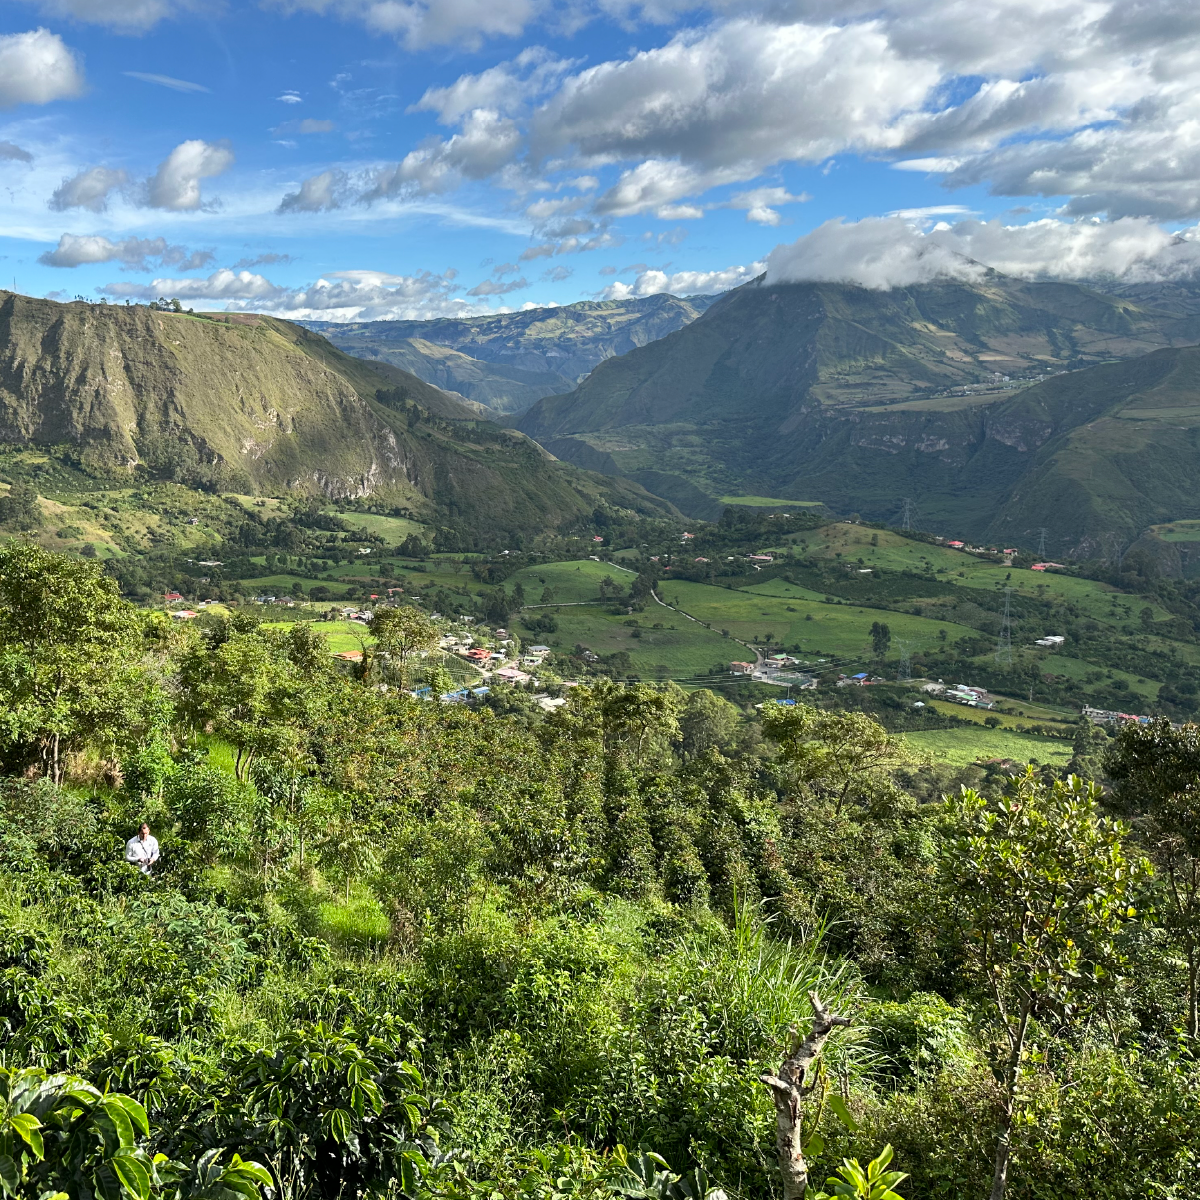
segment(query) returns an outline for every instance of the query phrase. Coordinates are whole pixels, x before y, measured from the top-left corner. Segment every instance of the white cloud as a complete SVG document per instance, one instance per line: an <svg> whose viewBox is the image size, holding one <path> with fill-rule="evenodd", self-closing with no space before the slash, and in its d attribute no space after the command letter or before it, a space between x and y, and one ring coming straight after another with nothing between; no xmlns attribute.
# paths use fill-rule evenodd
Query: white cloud
<svg viewBox="0 0 1200 1200"><path fill-rule="evenodd" d="M129 77L168 88L177 91L187 93L208 93L212 90L202 85L168 76L157 74L132 71L126 71L122 73Z"/></svg>
<svg viewBox="0 0 1200 1200"><path fill-rule="evenodd" d="M174 211L190 211L201 208L200 180L221 174L235 162L232 150L225 143L209 143L199 139L193 139L179 144L146 183L146 203L151 207Z"/></svg>
<svg viewBox="0 0 1200 1200"><path fill-rule="evenodd" d="M669 274L659 269L648 269L640 272L632 284L616 281L602 291L601 298L618 300L642 297L662 293L681 295L714 294L742 285L761 274L764 269L764 262L756 262L745 266L735 266L715 271L680 271Z"/></svg>
<svg viewBox="0 0 1200 1200"><path fill-rule="evenodd" d="M302 103L302 98L297 92L291 91L286 91L276 98L277 100L288 104L295 104Z"/></svg>
<svg viewBox="0 0 1200 1200"><path fill-rule="evenodd" d="M292 256L286 253L266 252L252 257L244 258L233 264L234 269L246 268L265 265L286 264L293 261Z"/></svg>
<svg viewBox="0 0 1200 1200"><path fill-rule="evenodd" d="M341 321L399 319L427 319L444 316L471 315L489 311L485 306L454 297L461 288L455 282L456 274L452 269L441 275L425 272L412 276L399 276L370 270L351 270L331 273L304 288L284 292L256 303L236 302L231 307L267 312L292 319L319 319Z"/></svg>
<svg viewBox="0 0 1200 1200"><path fill-rule="evenodd" d="M75 57L59 36L43 28L28 32L0 35L0 108L7 108L26 103L45 104L60 99L77 97L82 93L84 86L83 72Z"/></svg>
<svg viewBox="0 0 1200 1200"><path fill-rule="evenodd" d="M76 235L64 233L55 249L42 254L37 260L44 265L60 268L68 268L113 261L119 262L128 268L140 270L149 269L148 259L158 259L158 266L172 266L185 271L196 270L211 264L215 255L209 251L190 251L181 246L168 244L165 238L146 239L131 237L116 242L99 235Z"/></svg>
<svg viewBox="0 0 1200 1200"><path fill-rule="evenodd" d="M40 0L40 9L49 15L72 18L91 23L105 25L125 33L138 33L150 29L165 18L194 10L200 6L190 0Z"/></svg>
<svg viewBox="0 0 1200 1200"><path fill-rule="evenodd" d="M53 211L66 211L73 208L83 208L97 213L105 210L111 193L126 188L130 182L126 171L99 166L89 168L74 176L63 180L62 184L54 191L48 203Z"/></svg>
<svg viewBox="0 0 1200 1200"><path fill-rule="evenodd" d="M792 195L784 187L763 187L733 195L722 207L747 210L746 221L769 226L778 226L782 221L777 207L789 204L808 202L812 198L806 193Z"/></svg>
<svg viewBox="0 0 1200 1200"><path fill-rule="evenodd" d="M346 184L346 176L342 171L328 170L310 178L303 180L298 191L284 196L279 206L278 212L317 212L330 211L340 206L340 196Z"/></svg>
<svg viewBox="0 0 1200 1200"><path fill-rule="evenodd" d="M363 23L371 31L394 36L411 50L440 44L471 50L477 49L488 37L514 37L520 35L545 5L544 0L353 0L275 0L276 6L286 11L305 11L334 14Z"/></svg>
<svg viewBox="0 0 1200 1200"><path fill-rule="evenodd" d="M501 63L478 74L461 75L452 85L428 89L410 111L435 111L441 124L455 124L476 109L487 109L511 115L519 110L532 98L548 91L558 84L576 62L559 58L543 47L533 46L525 49L511 61Z"/></svg>
<svg viewBox="0 0 1200 1200"><path fill-rule="evenodd" d="M767 283L814 281L844 282L881 290L929 282L938 278L979 279L987 266L1019 278L1094 279L1104 277L1141 281L1194 277L1200 269L1200 227L1175 236L1146 218L1126 218L1110 222L1042 220L1019 226L1007 226L998 221L962 221L952 225L940 223L927 232L897 216L849 222L829 221L791 244L776 247L767 258Z"/></svg>
<svg viewBox="0 0 1200 1200"><path fill-rule="evenodd" d="M434 138L410 153L398 164L378 169L361 197L366 202L384 199L434 194L452 190L465 179L482 180L494 174L513 160L520 149L521 138L516 123L493 110L477 109L468 114L461 131L448 139Z"/></svg>
<svg viewBox="0 0 1200 1200"><path fill-rule="evenodd" d="M282 291L264 277L244 270L236 272L227 268L223 268L202 279L155 278L148 286L125 283L111 283L99 289L101 293L119 299L153 299L160 296L185 300L237 300L242 301L270 299L279 295Z"/></svg>

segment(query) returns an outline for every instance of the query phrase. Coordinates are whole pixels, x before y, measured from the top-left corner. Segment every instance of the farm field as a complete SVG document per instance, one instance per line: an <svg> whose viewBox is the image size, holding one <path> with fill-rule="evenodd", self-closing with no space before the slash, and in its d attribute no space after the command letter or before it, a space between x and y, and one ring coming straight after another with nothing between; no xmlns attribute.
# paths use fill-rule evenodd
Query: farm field
<svg viewBox="0 0 1200 1200"><path fill-rule="evenodd" d="M418 522L400 517L350 512L333 512L347 525L381 537L391 545L397 545L410 535L415 533L419 536L426 534L428 527Z"/></svg>
<svg viewBox="0 0 1200 1200"><path fill-rule="evenodd" d="M1019 733L1004 729L989 730L983 727L906 733L900 735L916 755L952 765L963 765L989 758L1007 758L1022 762L1033 761L1063 765L1069 761L1073 753L1071 742Z"/></svg>
<svg viewBox="0 0 1200 1200"><path fill-rule="evenodd" d="M720 497L720 503L738 506L753 507L776 507L780 506L803 507L821 507L822 501L780 499L757 496L725 496Z"/></svg>
<svg viewBox="0 0 1200 1200"><path fill-rule="evenodd" d="M727 589L683 581L664 581L658 590L663 599L718 630L728 629L733 637L750 642L761 642L763 633L772 633L774 641L790 647L799 646L800 654L867 658L870 650L870 627L877 621L884 620L891 630L894 650L896 640L909 642L913 651L940 644L940 631L945 629L947 640L976 635L974 630L962 625L890 611L805 599L797 595L791 598Z"/></svg>

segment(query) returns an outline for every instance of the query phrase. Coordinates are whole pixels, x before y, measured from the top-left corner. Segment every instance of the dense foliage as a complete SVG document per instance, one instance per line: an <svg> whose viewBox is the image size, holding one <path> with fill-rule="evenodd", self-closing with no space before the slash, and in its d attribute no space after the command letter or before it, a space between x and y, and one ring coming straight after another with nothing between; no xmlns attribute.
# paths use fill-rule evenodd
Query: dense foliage
<svg viewBox="0 0 1200 1200"><path fill-rule="evenodd" d="M1131 733L1111 751L1111 796L1046 770L1015 779L922 766L866 714L772 705L748 712L709 692L596 679L545 720L527 722L501 704L473 708L415 701L393 683L409 682L431 629L417 612L381 620L373 659L344 674L305 625L271 629L242 614L199 630L129 606L95 565L10 542L0 561L0 1186L8 1195L145 1200L152 1194L235 1200L265 1186L286 1197L611 1195L699 1200L714 1189L748 1200L778 1193L774 1104L759 1075L777 1070L795 1029L807 1026L810 990L852 1022L831 1037L801 1114L813 1175L837 1195L984 1196L1002 1159L1010 1198L1190 1196L1200 1147L1200 1068L1195 1055L1195 891L1180 908L1179 882L1196 869L1191 732L1155 734L1174 756L1163 772ZM123 847L144 818L162 846L151 876L124 863Z"/></svg>

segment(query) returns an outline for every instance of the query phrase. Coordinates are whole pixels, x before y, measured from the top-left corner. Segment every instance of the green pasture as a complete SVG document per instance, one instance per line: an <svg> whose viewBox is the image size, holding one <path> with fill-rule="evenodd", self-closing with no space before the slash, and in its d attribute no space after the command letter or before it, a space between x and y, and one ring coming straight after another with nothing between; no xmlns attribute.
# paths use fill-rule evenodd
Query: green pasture
<svg viewBox="0 0 1200 1200"><path fill-rule="evenodd" d="M380 536L391 545L399 544L412 534L422 536L427 533L428 527L418 522L406 518L354 512L332 512L348 525L362 530L369 534Z"/></svg>
<svg viewBox="0 0 1200 1200"><path fill-rule="evenodd" d="M553 563L525 568L511 576L507 583L510 591L518 582L523 587L527 603L533 605L540 604L543 590L549 586L554 594L554 604L564 604L597 601L599 597L599 583L607 576L626 590L636 575L608 562L582 561Z"/></svg>
<svg viewBox="0 0 1200 1200"><path fill-rule="evenodd" d="M1062 655L1054 654L1042 660L1043 673L1060 675L1077 680L1085 680L1088 675L1100 671L1106 680L1123 680L1129 685L1131 697L1139 696L1151 701L1156 699L1160 685L1159 681L1145 678L1113 668L1101 668L1086 661Z"/></svg>
<svg viewBox="0 0 1200 1200"><path fill-rule="evenodd" d="M1200 520L1181 520L1168 523L1152 526L1151 531L1161 540L1171 542L1185 542L1200 541Z"/></svg>
<svg viewBox="0 0 1200 1200"><path fill-rule="evenodd" d="M538 636L559 652L568 652L578 643L600 656L620 651L627 651L637 672L648 679L660 674L657 668L665 665L667 677L683 679L702 671L706 672L715 664L744 659L747 653L744 647L678 614L651 603L637 619L639 636L634 636L635 628L623 623L630 618L612 614L598 605L559 608L534 612L552 611L558 624L557 633ZM533 637L521 630L518 621L517 630L526 641Z"/></svg>
<svg viewBox="0 0 1200 1200"><path fill-rule="evenodd" d="M781 499L756 496L726 496L720 497L720 502L728 505L752 507L778 507L782 506L801 507L819 507L824 502L818 501Z"/></svg>
<svg viewBox="0 0 1200 1200"><path fill-rule="evenodd" d="M908 733L900 735L916 755L952 765L964 765L988 758L1006 758L1021 762L1033 761L1063 765L1070 760L1073 752L1070 741L1020 734L1003 728L993 729L978 727Z"/></svg>
<svg viewBox="0 0 1200 1200"><path fill-rule="evenodd" d="M908 614L842 604L830 604L801 597L779 597L758 592L737 591L684 581L664 580L659 587L660 597L720 631L727 628L733 637L758 644L764 633L773 633L773 641L790 646L799 644L803 654L859 657L865 659L871 651L870 627L882 619L891 629L893 656L899 639L909 642L913 651L940 645L939 631L944 629L949 640L975 635L976 631L953 622L933 620Z"/></svg>
<svg viewBox="0 0 1200 1200"><path fill-rule="evenodd" d="M1041 709L1034 705L1026 704L1018 711L998 707L990 711L933 698L926 698L925 703L935 711L983 726L988 717L999 719L1001 729L1014 730L1019 725L1028 725L1032 722L1059 726L1064 729L1073 728L1073 721L1064 721L1063 714L1046 709Z"/></svg>

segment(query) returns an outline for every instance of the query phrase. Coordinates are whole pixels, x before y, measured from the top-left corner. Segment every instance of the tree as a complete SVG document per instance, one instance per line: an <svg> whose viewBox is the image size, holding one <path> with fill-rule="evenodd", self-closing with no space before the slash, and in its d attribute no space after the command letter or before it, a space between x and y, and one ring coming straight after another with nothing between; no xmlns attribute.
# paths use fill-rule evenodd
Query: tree
<svg viewBox="0 0 1200 1200"><path fill-rule="evenodd" d="M814 1015L810 1030L803 1039L794 1035L792 1049L775 1075L763 1073L759 1080L771 1090L774 1099L777 1119L776 1140L777 1155L783 1182L783 1200L802 1200L808 1187L809 1167L806 1157L802 1117L804 1099L814 1088L820 1060L829 1037L836 1028L851 1025L850 1019L833 1013L814 992L809 992L809 999Z"/></svg>
<svg viewBox="0 0 1200 1200"><path fill-rule="evenodd" d="M436 645L439 635L438 628L426 614L411 606L377 609L370 623L370 631L376 640L376 654L385 655L398 672L403 686L407 686L410 663L411 659Z"/></svg>
<svg viewBox="0 0 1200 1200"><path fill-rule="evenodd" d="M1106 772L1116 785L1116 797L1145 836L1164 883L1163 911L1167 928L1183 949L1187 964L1188 990L1186 1026L1190 1038L1200 1037L1200 797L1200 728L1192 723L1175 730L1165 718L1148 725L1130 724L1121 729L1105 761Z"/></svg>
<svg viewBox="0 0 1200 1200"><path fill-rule="evenodd" d="M713 748L727 752L735 738L741 717L736 706L709 690L699 689L689 696L680 719L681 740L683 752L688 758L693 758Z"/></svg>
<svg viewBox="0 0 1200 1200"><path fill-rule="evenodd" d="M1128 829L1099 815L1099 790L1075 776L1047 785L1029 768L999 800L988 800L968 788L946 806L953 824L943 849L943 880L947 914L959 925L969 963L988 996L1007 1053L997 1072L1001 1085L1001 1115L995 1153L991 1200L1003 1200L1012 1150L1012 1134L1024 1101L1024 1084L1029 1068L1028 1038L1034 1017L1075 1010L1100 988L1107 966L1117 960L1113 939L1125 919L1135 914L1131 904L1134 888L1148 872L1148 864L1128 858L1122 841Z"/></svg>
<svg viewBox="0 0 1200 1200"><path fill-rule="evenodd" d="M43 773L60 782L66 752L96 738L117 740L136 723L134 710L144 690L138 668L138 619L136 610L121 600L116 583L97 564L46 551L33 543L12 541L0 548L0 741L20 757L35 756Z"/></svg>
<svg viewBox="0 0 1200 1200"><path fill-rule="evenodd" d="M787 706L770 704L762 708L763 731L780 745L780 757L793 768L797 781L807 784L831 797L838 816L849 798L886 786L885 775L910 760L902 741L892 737L876 722L864 714L853 712L828 712L806 705Z"/></svg>
<svg viewBox="0 0 1200 1200"><path fill-rule="evenodd" d="M889 625L876 621L871 626L870 634L874 656L879 659L885 658L890 645L891 635Z"/></svg>

